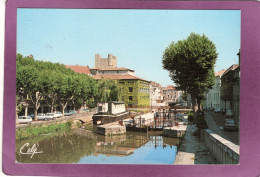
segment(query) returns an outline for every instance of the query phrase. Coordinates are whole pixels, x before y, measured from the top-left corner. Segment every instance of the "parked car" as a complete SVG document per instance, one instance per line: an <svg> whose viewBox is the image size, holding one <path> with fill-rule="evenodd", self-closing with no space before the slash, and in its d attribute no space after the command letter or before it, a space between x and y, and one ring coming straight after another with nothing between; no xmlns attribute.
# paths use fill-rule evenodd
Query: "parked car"
<svg viewBox="0 0 260 177"><path fill-rule="evenodd" d="M237 125L236 125L234 120L232 119L225 119L224 121L224 125L223 126L224 130L232 130L237 131L238 129Z"/></svg>
<svg viewBox="0 0 260 177"><path fill-rule="evenodd" d="M47 116L43 113L39 113L37 116L37 120L49 120Z"/></svg>
<svg viewBox="0 0 260 177"><path fill-rule="evenodd" d="M22 124L25 123L26 124L27 122L27 124L32 122L32 118L29 116L19 116L18 119L18 123Z"/></svg>
<svg viewBox="0 0 260 177"><path fill-rule="evenodd" d="M221 109L219 108L217 108L213 111L216 113L221 113Z"/></svg>
<svg viewBox="0 0 260 177"><path fill-rule="evenodd" d="M76 111L80 113L85 112L89 112L89 110L87 109L79 109L81 110Z"/></svg>
<svg viewBox="0 0 260 177"><path fill-rule="evenodd" d="M50 119L55 120L56 118L56 117L54 113L47 113L46 116L47 119Z"/></svg>
<svg viewBox="0 0 260 177"><path fill-rule="evenodd" d="M229 110L226 110L226 116L230 117L234 116L234 115L231 109L227 109Z"/></svg>
<svg viewBox="0 0 260 177"><path fill-rule="evenodd" d="M71 110L68 112L72 115L78 113L76 111L72 110Z"/></svg>
<svg viewBox="0 0 260 177"><path fill-rule="evenodd" d="M61 112L57 111L54 112L54 113L57 119L58 118L59 118L63 116Z"/></svg>
<svg viewBox="0 0 260 177"><path fill-rule="evenodd" d="M64 116L69 116L77 113L77 112L73 110L68 110L70 111L66 111L64 114Z"/></svg>
<svg viewBox="0 0 260 177"><path fill-rule="evenodd" d="M34 118L34 113L32 114L27 115L30 116L33 120Z"/></svg>

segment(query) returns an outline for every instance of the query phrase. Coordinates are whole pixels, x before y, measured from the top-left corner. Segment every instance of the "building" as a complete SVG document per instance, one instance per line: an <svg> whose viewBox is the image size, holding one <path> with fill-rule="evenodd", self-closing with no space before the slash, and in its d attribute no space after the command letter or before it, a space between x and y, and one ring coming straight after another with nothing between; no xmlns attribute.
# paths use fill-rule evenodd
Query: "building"
<svg viewBox="0 0 260 177"><path fill-rule="evenodd" d="M240 66L236 64L234 64L228 68L222 75L221 80L221 99L223 103L222 108L226 111L228 109L234 110L233 92L233 87L235 83L234 80L235 76L237 72L236 69Z"/></svg>
<svg viewBox="0 0 260 177"><path fill-rule="evenodd" d="M91 74L89 66L85 66L73 65L65 65L66 68L69 68L78 73L83 73L88 75L92 75Z"/></svg>
<svg viewBox="0 0 260 177"><path fill-rule="evenodd" d="M102 103L98 103L97 110L98 114L99 113L105 114L103 113L112 114L118 114L126 112L125 106L126 105L122 102L111 101L111 102Z"/></svg>
<svg viewBox="0 0 260 177"><path fill-rule="evenodd" d="M150 105L150 83L147 81L143 79L136 76L135 75L134 70L129 69L120 67L117 67L117 57L110 54L109 53L108 58L102 58L99 54L95 54L95 67L90 69L91 74L92 74L94 79L98 80L103 78L106 79L110 79L117 80L120 85L122 92L122 100L126 105L128 107L149 107Z"/></svg>
<svg viewBox="0 0 260 177"><path fill-rule="evenodd" d="M223 73L227 70L223 69L222 70L216 73L215 74L215 84L211 87L213 88L209 90L206 94L206 102L205 107L206 105L207 109L212 109L212 108L216 109L219 108L223 108L223 100L221 103L221 94L220 90L221 86L221 78L223 74Z"/></svg>
<svg viewBox="0 0 260 177"><path fill-rule="evenodd" d="M92 75L130 75L134 76L135 75L134 70L129 69L121 67L122 68L105 68L93 67L95 68L91 68L90 71Z"/></svg>
<svg viewBox="0 0 260 177"><path fill-rule="evenodd" d="M168 105L172 103L182 103L183 101L182 96L183 92L179 90L177 90L174 86L170 85L166 86L168 87L164 87L162 88L163 92L163 99L167 102L167 106Z"/></svg>
<svg viewBox="0 0 260 177"><path fill-rule="evenodd" d="M166 102L163 99L163 90L160 84L152 81L150 83L150 103L151 107L166 106Z"/></svg>
<svg viewBox="0 0 260 177"><path fill-rule="evenodd" d="M117 57L112 55L113 54L108 54L108 58L100 58L102 57L98 54L95 54L95 67L98 68L117 68Z"/></svg>
<svg viewBox="0 0 260 177"><path fill-rule="evenodd" d="M234 116L236 120L236 121L239 125L240 115L240 66L239 66L234 70L233 87L233 110Z"/></svg>

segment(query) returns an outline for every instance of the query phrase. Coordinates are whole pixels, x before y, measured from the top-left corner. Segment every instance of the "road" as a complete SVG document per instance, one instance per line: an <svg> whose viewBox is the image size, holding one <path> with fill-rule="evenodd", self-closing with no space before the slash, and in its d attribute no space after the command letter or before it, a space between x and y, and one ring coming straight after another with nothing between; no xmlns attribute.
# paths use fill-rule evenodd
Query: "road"
<svg viewBox="0 0 260 177"><path fill-rule="evenodd" d="M205 114L205 119L208 125L209 129L213 131L213 132L226 139L237 145L239 145L239 131L235 132L236 131L224 131L223 127L223 123L225 119L225 115L219 113L215 113L212 111L205 111L204 116Z"/></svg>
<svg viewBox="0 0 260 177"><path fill-rule="evenodd" d="M47 120L49 121L40 120L34 121L30 124L18 124L17 122L16 127L16 129L20 128L24 128L28 126L29 125L33 125L46 124L50 124L58 122L61 122L65 120L81 119L82 120L85 122L89 122L92 121L92 117L94 113L95 115L95 111L91 112L79 113L69 116L64 116L60 118L58 118L55 120Z"/></svg>

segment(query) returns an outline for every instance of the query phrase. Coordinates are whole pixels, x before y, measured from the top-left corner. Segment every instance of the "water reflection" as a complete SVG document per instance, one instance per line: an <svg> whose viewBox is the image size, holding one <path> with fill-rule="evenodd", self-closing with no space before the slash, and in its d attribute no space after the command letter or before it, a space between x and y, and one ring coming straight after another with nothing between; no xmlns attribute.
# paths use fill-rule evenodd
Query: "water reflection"
<svg viewBox="0 0 260 177"><path fill-rule="evenodd" d="M161 136L161 132L152 132L146 133L128 132L124 135L116 136L106 136L94 134L92 132L79 129L76 129L71 131L42 136L37 136L39 137L29 139L16 141L16 161L23 163L71 163L94 164L173 164L179 143L179 139L165 137ZM31 147L34 143L37 147L37 151L43 151L43 154L35 154L32 159L29 155L19 154L20 149L25 143L29 143Z"/></svg>

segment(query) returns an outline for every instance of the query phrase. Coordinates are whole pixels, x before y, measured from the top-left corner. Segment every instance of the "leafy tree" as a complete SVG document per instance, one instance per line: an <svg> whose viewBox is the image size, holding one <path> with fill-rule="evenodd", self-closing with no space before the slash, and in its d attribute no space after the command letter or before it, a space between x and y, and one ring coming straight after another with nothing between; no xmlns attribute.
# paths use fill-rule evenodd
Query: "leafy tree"
<svg viewBox="0 0 260 177"><path fill-rule="evenodd" d="M48 75L47 75L49 83L48 81L48 85L47 83L45 93L44 97L46 101L46 103L50 106L51 110L51 112L54 112L54 108L55 109L57 105L58 95L58 85L57 83L61 76L60 74L53 71L48 71Z"/></svg>
<svg viewBox="0 0 260 177"><path fill-rule="evenodd" d="M37 111L40 106L40 101L43 97L45 92L45 87L48 82L46 75L42 74L44 73L38 70L35 67L28 65L24 66L21 66L17 68L16 75L16 91L24 96L28 96L29 97L29 101L33 104L34 108L34 115L35 115L34 119L37 120Z"/></svg>
<svg viewBox="0 0 260 177"><path fill-rule="evenodd" d="M100 101L117 101L121 100L120 96L121 94L121 90L119 85L117 81L115 80L107 79L101 78L103 79L98 80L97 84L98 90L98 95L97 100Z"/></svg>
<svg viewBox="0 0 260 177"><path fill-rule="evenodd" d="M59 97L58 101L59 101L62 108L62 113L64 116L64 111L67 106L70 100L71 101L81 93L81 88L78 84L80 78L76 75L63 75L59 80L57 83L58 84L58 88L57 93Z"/></svg>
<svg viewBox="0 0 260 177"><path fill-rule="evenodd" d="M37 111L40 105L40 101L45 100L50 107L52 113L58 102L61 105L63 114L66 107L69 102L72 102L74 106L81 105L88 100L93 100L98 94L98 89L97 84L95 80L89 76L82 74L77 73L70 69L67 69L63 64L40 61L35 60L31 57L24 57L20 54L17 54L16 87L16 93L18 97L26 97L34 106L35 120L37 120Z"/></svg>
<svg viewBox="0 0 260 177"><path fill-rule="evenodd" d="M215 63L218 55L214 43L207 38L204 34L202 36L198 34L191 33L187 39L178 41L177 43L173 42L165 49L162 60L163 68L169 71L171 79L177 84L177 88L191 94L192 103L194 112L200 112L200 105L203 98L203 93L213 87L215 81L214 68Z"/></svg>

